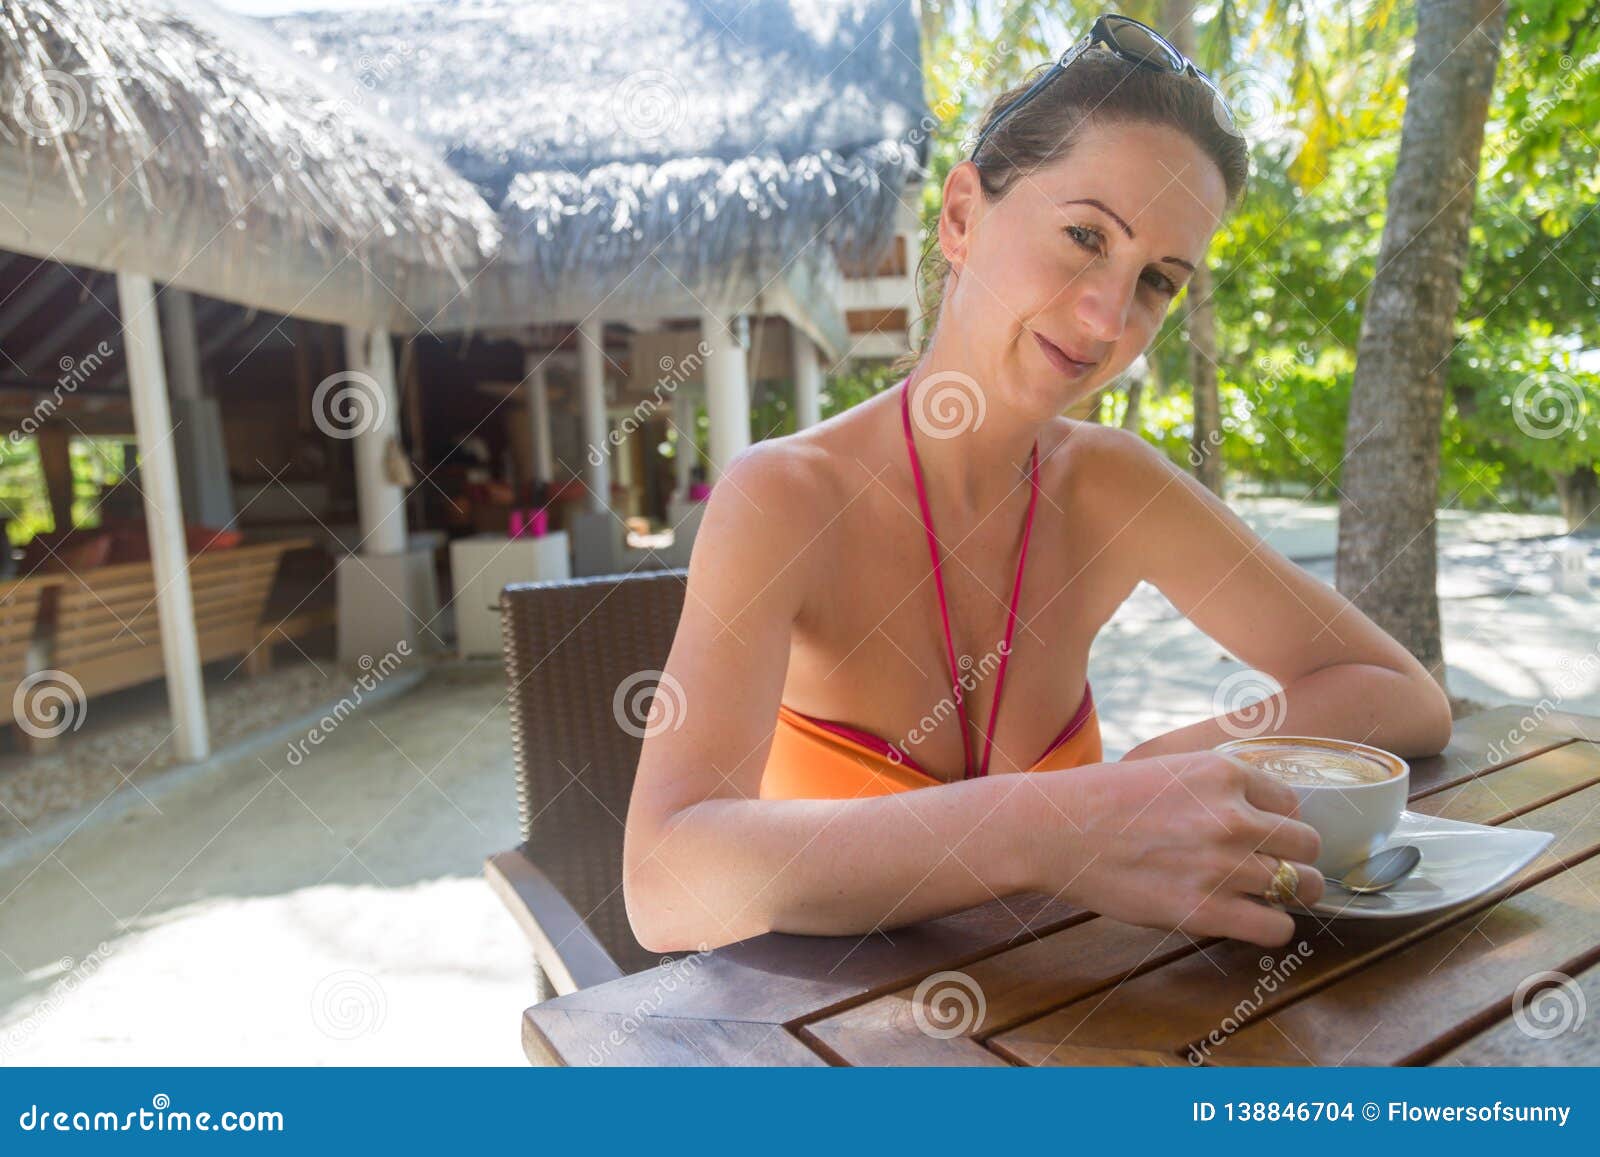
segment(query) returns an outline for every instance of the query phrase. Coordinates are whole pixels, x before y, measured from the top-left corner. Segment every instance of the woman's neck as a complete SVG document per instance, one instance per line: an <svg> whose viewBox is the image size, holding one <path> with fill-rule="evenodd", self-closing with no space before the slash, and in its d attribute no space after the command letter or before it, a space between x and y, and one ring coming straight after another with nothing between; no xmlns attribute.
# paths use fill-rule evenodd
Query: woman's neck
<svg viewBox="0 0 1600 1157"><path fill-rule="evenodd" d="M958 513L981 516L1006 503L1010 495L1026 492L1031 452L1044 423L1009 406L1001 390L985 389L976 376L949 361L940 361L937 346L910 372L907 389L913 436L924 479L934 496L934 507L956 505Z"/></svg>

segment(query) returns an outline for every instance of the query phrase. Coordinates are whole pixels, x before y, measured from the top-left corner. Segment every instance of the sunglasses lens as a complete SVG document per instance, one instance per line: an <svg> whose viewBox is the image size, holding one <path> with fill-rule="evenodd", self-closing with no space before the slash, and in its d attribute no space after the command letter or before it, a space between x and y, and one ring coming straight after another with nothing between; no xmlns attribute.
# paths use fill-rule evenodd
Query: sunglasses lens
<svg viewBox="0 0 1600 1157"><path fill-rule="evenodd" d="M1180 72L1183 65L1182 58L1171 45L1147 28L1130 20L1108 18L1105 23L1105 34L1119 53L1146 65Z"/></svg>

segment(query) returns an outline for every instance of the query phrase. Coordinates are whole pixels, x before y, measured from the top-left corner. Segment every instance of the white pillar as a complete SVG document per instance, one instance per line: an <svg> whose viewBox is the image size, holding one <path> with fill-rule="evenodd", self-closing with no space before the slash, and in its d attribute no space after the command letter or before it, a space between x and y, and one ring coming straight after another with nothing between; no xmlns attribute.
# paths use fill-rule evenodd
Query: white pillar
<svg viewBox="0 0 1600 1157"><path fill-rule="evenodd" d="M547 354L531 349L525 352L525 366L524 385L532 430L532 439L535 480L548 483L554 480L554 459L546 367Z"/></svg>
<svg viewBox="0 0 1600 1157"><path fill-rule="evenodd" d="M159 305L166 361L170 371L169 385L173 399L192 401L203 398L199 349L192 295L186 291L167 286L162 293Z"/></svg>
<svg viewBox="0 0 1600 1157"><path fill-rule="evenodd" d="M750 444L750 404L745 352L731 329L733 318L708 310L702 310L701 325L703 339L709 351L704 363L709 432L710 482L718 479L734 457Z"/></svg>
<svg viewBox="0 0 1600 1157"><path fill-rule="evenodd" d="M159 307L174 429L173 438L182 500L188 517L200 525L219 528L231 525L236 515L219 401L205 395L201 373L201 361L192 294L169 286L160 294Z"/></svg>
<svg viewBox="0 0 1600 1157"><path fill-rule="evenodd" d="M354 459L362 554L391 555L405 551L407 539L403 489L387 479L383 459L388 442L397 435L399 424L398 401L393 354L387 329L362 330L346 327L344 331L347 370L353 375L339 386L347 402L336 412L350 415L355 423ZM332 399L319 399L321 412L328 412Z"/></svg>
<svg viewBox="0 0 1600 1157"><path fill-rule="evenodd" d="M610 481L604 375L603 322L592 318L581 323L578 332L578 355L584 443L585 477L590 508L597 511L610 509Z"/></svg>
<svg viewBox="0 0 1600 1157"><path fill-rule="evenodd" d="M166 376L153 282L144 275L118 272L117 281L134 428L141 455L140 479L153 569L167 696L175 728L174 739L178 758L186 763L203 759L210 753L202 674L188 567L188 555L168 402Z"/></svg>
<svg viewBox="0 0 1600 1157"><path fill-rule="evenodd" d="M794 386L797 430L815 425L821 420L820 411L821 369L816 348L807 334L790 324L792 375Z"/></svg>

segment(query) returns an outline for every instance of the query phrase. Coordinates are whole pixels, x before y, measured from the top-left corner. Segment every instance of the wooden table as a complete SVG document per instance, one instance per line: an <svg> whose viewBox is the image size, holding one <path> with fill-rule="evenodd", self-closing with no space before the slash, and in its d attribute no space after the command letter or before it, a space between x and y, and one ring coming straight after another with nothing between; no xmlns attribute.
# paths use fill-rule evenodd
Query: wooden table
<svg viewBox="0 0 1600 1157"><path fill-rule="evenodd" d="M850 937L761 936L537 1005L524 1013L524 1048L535 1063L583 1065L959 1065L1600 1064L1600 855L1600 719L1551 710L1505 707L1460 720L1444 754L1412 764L1412 811L1480 823L1514 825L1556 833L1552 846L1502 887L1455 909L1402 921L1326 921L1300 916L1295 939L1279 950L1133 927L1042 896L1015 896L897 931ZM1581 1022L1545 1040L1523 1031L1512 1013L1513 996L1527 978L1547 970L1571 978L1564 989L1527 988L1529 1020L1586 1004Z"/></svg>

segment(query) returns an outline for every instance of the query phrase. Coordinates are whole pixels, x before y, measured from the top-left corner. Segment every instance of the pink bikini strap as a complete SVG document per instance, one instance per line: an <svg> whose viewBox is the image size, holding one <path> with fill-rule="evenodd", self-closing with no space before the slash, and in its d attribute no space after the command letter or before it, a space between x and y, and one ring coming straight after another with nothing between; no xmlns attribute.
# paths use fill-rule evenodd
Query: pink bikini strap
<svg viewBox="0 0 1600 1157"><path fill-rule="evenodd" d="M940 561L940 546L934 529L928 496L913 438L909 404L909 376L901 382L902 417L906 443L914 477L924 528L928 539L958 718L961 725L964 757L964 778L971 778L972 768L968 721L960 682ZM996 690L986 731L983 752L977 775L987 775L1004 678L1017 620L1017 611L1027 553L1039 490L1037 478L1037 440L1030 456L1029 480L1031 492L1008 615L1005 645L996 674Z"/></svg>

